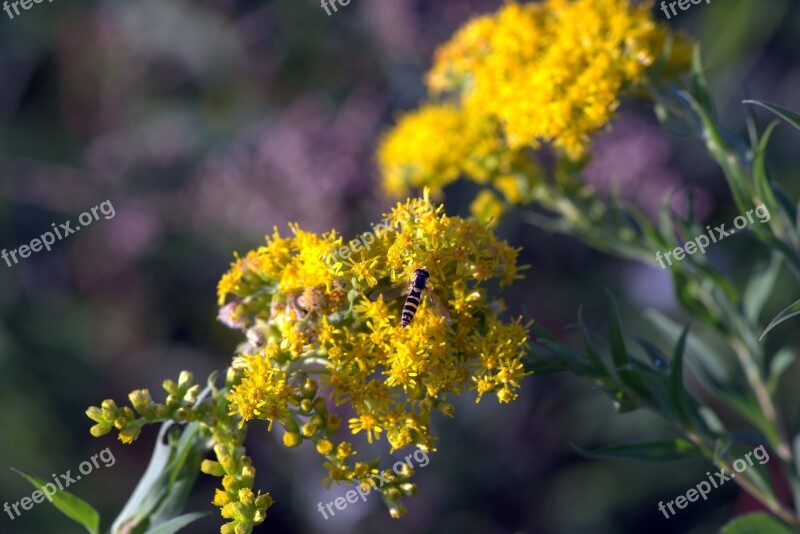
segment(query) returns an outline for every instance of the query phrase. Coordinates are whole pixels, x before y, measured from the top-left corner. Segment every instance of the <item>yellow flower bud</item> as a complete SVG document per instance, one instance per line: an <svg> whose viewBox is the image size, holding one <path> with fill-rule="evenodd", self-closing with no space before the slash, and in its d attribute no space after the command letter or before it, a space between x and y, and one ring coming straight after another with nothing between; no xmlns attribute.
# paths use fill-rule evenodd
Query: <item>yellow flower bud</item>
<svg viewBox="0 0 800 534"><path fill-rule="evenodd" d="M293 447L297 446L301 444L303 440L301 435L297 433L291 432L286 432L283 437L283 442L286 447Z"/></svg>
<svg viewBox="0 0 800 534"><path fill-rule="evenodd" d="M316 446L316 449L319 454L325 455L329 455L334 449L332 442L326 438L321 438Z"/></svg>
<svg viewBox="0 0 800 534"><path fill-rule="evenodd" d="M309 438L313 437L319 429L318 425L314 423L307 423L301 427L301 434L306 437Z"/></svg>

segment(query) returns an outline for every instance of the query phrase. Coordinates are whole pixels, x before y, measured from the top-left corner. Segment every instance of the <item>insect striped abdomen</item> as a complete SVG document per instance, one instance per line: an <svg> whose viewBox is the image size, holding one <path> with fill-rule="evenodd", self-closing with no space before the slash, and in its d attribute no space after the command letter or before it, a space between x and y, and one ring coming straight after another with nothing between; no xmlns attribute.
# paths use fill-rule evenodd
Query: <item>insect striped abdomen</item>
<svg viewBox="0 0 800 534"><path fill-rule="evenodd" d="M405 302L403 309L401 320L401 326L405 327L412 321L416 313L418 307L420 303L421 291L415 287L411 289L411 290Z"/></svg>

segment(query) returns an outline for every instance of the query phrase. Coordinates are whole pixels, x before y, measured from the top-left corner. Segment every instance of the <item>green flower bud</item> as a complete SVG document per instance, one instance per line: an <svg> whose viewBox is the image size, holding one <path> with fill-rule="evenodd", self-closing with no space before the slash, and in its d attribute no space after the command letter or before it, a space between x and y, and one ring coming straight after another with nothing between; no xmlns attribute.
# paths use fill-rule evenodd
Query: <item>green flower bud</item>
<svg viewBox="0 0 800 534"><path fill-rule="evenodd" d="M406 506L401 505L397 505L389 508L390 515L392 518L397 519L402 517L406 514L407 510Z"/></svg>
<svg viewBox="0 0 800 534"><path fill-rule="evenodd" d="M417 492L417 488L416 484L410 483L404 483L399 486L400 491L406 496L411 496L409 497L415 496Z"/></svg>
<svg viewBox="0 0 800 534"><path fill-rule="evenodd" d="M186 392L183 397L183 400L187 403L191 405L195 404L197 401L197 397L200 391L200 385L192 385Z"/></svg>
<svg viewBox="0 0 800 534"><path fill-rule="evenodd" d="M93 437L100 437L107 434L111 430L112 426L107 423L102 422L94 425L90 428L90 432Z"/></svg>
<svg viewBox="0 0 800 534"><path fill-rule="evenodd" d="M183 390L187 389L194 384L193 374L188 371L182 371L179 376L178 387Z"/></svg>
<svg viewBox="0 0 800 534"><path fill-rule="evenodd" d="M134 409L141 414L144 414L154 404L148 389L138 389L130 393L128 397Z"/></svg>
<svg viewBox="0 0 800 534"><path fill-rule="evenodd" d="M309 378L307 378L302 388L302 392L303 396L309 399L313 398L317 392L318 386L317 382Z"/></svg>
<svg viewBox="0 0 800 534"><path fill-rule="evenodd" d="M169 394L172 395L180 396L179 393L178 387L171 379L165 379L162 384L163 389Z"/></svg>
<svg viewBox="0 0 800 534"><path fill-rule="evenodd" d="M92 420L99 423L106 421L103 415L103 410L97 407L93 406L86 410L86 415Z"/></svg>
<svg viewBox="0 0 800 534"><path fill-rule="evenodd" d="M200 469L203 473L213 476L220 477L225 474L225 470L222 465L218 462L209 459L205 459L201 464Z"/></svg>
<svg viewBox="0 0 800 534"><path fill-rule="evenodd" d="M440 402L437 407L439 411L440 411L444 414L449 417L454 417L455 413L455 407L451 404L447 402Z"/></svg>
<svg viewBox="0 0 800 534"><path fill-rule="evenodd" d="M269 493L265 493L258 496L256 500L255 504L258 509L263 509L265 510L272 506L274 501Z"/></svg>
<svg viewBox="0 0 800 534"><path fill-rule="evenodd" d="M317 414L316 414L309 419L309 423L310 423L318 427L322 427L325 423L324 419L321 415Z"/></svg>
<svg viewBox="0 0 800 534"><path fill-rule="evenodd" d="M314 411L320 414L324 414L327 413L327 405L325 399L321 397L318 397L313 400Z"/></svg>

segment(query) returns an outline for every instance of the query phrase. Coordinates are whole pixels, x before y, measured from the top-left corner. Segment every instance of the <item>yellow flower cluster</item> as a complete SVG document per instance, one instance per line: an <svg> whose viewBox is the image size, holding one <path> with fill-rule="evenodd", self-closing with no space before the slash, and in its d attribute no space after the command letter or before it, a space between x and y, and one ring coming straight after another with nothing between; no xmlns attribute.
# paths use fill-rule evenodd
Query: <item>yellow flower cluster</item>
<svg viewBox="0 0 800 534"><path fill-rule="evenodd" d="M445 186L463 176L481 184L516 174L520 176L536 176L536 167L523 149L511 150L503 142L497 120L465 113L456 105L444 103L426 105L414 112L401 117L396 127L387 135L379 148L377 158L383 172L383 184L388 193L397 196L407 193L411 189L420 189L424 186L429 187L436 197Z"/></svg>
<svg viewBox="0 0 800 534"><path fill-rule="evenodd" d="M355 445L337 436L342 417L347 417L351 434L362 434L369 443L386 437L392 452L408 445L435 451L435 438L431 433L431 415L436 410L452 417L454 408L447 398L473 388L480 396L494 392L501 403L513 400L524 372L521 361L528 341L528 327L520 318L508 323L500 320L503 302L493 299L486 283L494 279L503 287L518 278L517 250L497 239L488 227L475 220L448 216L432 205L427 195L396 206L378 230L372 244L352 240L349 246L356 252L345 261L331 261L332 253L344 244L334 232L319 237L292 226L293 236L284 238L276 232L265 245L237 260L219 283L219 296L226 322L246 330L247 339L233 365L244 373L229 395L230 410L244 421L259 419L284 426L286 446L296 446L309 439L324 458L329 482L364 483L380 469L378 464L354 461ZM430 272L430 286L452 315L452 327L423 302L409 327L399 325L403 299L388 301L367 298L378 282L409 281L418 267ZM381 489L393 515L401 514L400 497L414 492L406 477L393 474L391 483Z"/></svg>
<svg viewBox="0 0 800 534"><path fill-rule="evenodd" d="M119 407L112 399L87 410L95 437L116 429L125 444L136 440L144 424L168 421L198 424L203 444L212 443L216 459L203 460L200 470L223 480L212 501L228 522L221 527L222 534L247 534L263 521L273 498L253 491L255 471L243 447L248 421L261 420L284 427L283 443L290 448L310 440L324 460L328 483L368 484L380 475L382 496L393 518L405 513L401 498L415 494L410 464L399 471L380 467L380 461L356 461L356 447L338 433L346 416L351 434L362 434L370 444L385 437L393 451L408 446L435 451L435 438L431 432L431 418L435 410L452 417L455 409L447 397L475 389L478 401L486 394L495 394L502 404L514 399L525 371L522 364L530 326L518 318L510 323L499 320L505 305L492 296L487 284L509 285L520 276L516 250L495 237L491 229L476 220L448 216L431 204L427 188L424 197L398 204L375 230L374 239L346 243L354 253L341 262L337 258L346 245L335 232L320 236L292 226L292 237L282 237L276 230L263 246L236 260L219 282L220 319L230 326L244 330L247 336L226 372L224 388L217 388L213 377L202 393L189 372L182 372L177 383L165 380L166 401L156 404L147 390L136 390L129 395L130 406ZM451 325L424 302L407 328L399 324L403 301L371 300L368 296L380 282L409 281L417 268L426 268L438 297L450 311Z"/></svg>
<svg viewBox="0 0 800 534"><path fill-rule="evenodd" d="M587 152L593 134L607 125L618 107L620 95L633 93L644 79L647 71L663 53L667 59L666 71L675 72L688 68L690 43L653 20L650 2L632 3L628 0L547 0L540 3L508 3L497 12L471 20L437 51L434 64L426 78L430 95L442 103L429 103L401 118L396 127L386 135L377 153L385 189L394 194L404 193L410 188L430 185L436 190L462 176L481 182L487 180L512 203L529 201L539 173L526 150L536 150L546 142L571 159L578 160ZM489 197L484 197L478 207L489 213L497 213L497 201L488 206Z"/></svg>

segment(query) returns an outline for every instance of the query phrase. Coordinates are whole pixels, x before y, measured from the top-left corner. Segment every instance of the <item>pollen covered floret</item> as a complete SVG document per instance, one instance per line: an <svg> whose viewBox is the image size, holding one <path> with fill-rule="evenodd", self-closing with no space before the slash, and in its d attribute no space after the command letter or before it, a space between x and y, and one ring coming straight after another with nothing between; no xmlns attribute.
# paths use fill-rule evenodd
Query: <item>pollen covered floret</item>
<svg viewBox="0 0 800 534"><path fill-rule="evenodd" d="M503 287L520 277L516 249L497 239L490 229L476 220L445 216L441 207L432 209L427 196L397 205L387 216L390 230L384 227L369 250L360 250L360 258L342 263L327 263L331 251L342 243L333 233L317 238L293 226L293 237L272 236L266 246L236 261L220 286L220 304L234 303L233 312L245 328L258 330L243 347L247 352L236 359L243 377L230 393L230 410L244 421L263 420L284 426L284 443L292 448L310 440L324 460L328 483L356 483L369 479L381 466L358 461L355 444L341 438L339 431L342 426L371 444L387 439L390 452L409 446L435 451L435 437L431 432L431 415L437 411L453 417L455 410L447 397L476 389L478 398L493 392L501 403L513 400L523 373L521 359L528 340L528 326L518 319L509 323L501 321L487 283L494 279ZM430 284L453 318L450 327L423 302L409 327L399 326L403 299L386 302L367 298L376 285L408 280L419 267L430 272ZM408 476L396 474L380 491L399 509L400 487L408 487ZM295 298L311 291L317 293L316 306L301 305Z"/></svg>

